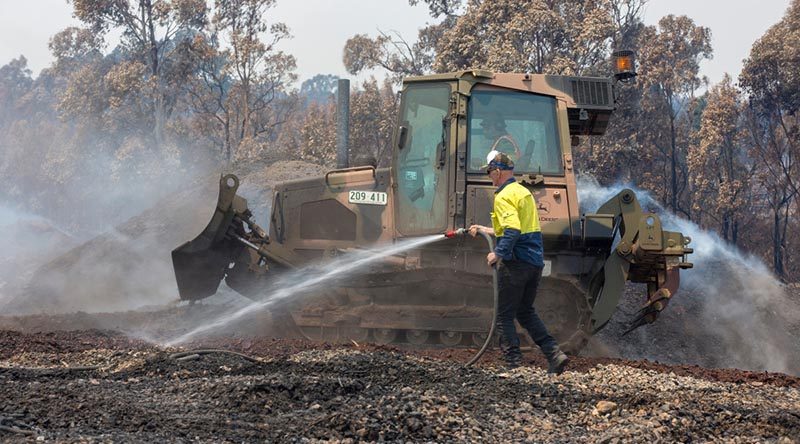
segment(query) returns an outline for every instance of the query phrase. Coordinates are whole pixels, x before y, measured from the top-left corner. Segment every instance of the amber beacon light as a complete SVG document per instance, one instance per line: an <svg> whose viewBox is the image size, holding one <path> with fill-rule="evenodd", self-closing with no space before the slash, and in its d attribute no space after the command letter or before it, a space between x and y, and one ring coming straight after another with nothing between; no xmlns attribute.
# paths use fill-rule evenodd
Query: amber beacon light
<svg viewBox="0 0 800 444"><path fill-rule="evenodd" d="M621 50L612 53L612 57L615 70L614 77L618 80L625 81L634 77L637 75L634 66L634 52L630 50Z"/></svg>

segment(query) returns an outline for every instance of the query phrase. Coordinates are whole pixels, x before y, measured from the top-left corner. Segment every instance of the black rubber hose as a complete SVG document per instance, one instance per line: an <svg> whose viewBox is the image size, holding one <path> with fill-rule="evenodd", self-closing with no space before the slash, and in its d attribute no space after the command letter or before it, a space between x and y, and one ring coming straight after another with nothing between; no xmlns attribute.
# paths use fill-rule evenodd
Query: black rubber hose
<svg viewBox="0 0 800 444"><path fill-rule="evenodd" d="M493 282L493 294L494 298L493 303L492 320L489 332L483 345L477 353L464 366L471 366L480 359L480 358L484 353L492 340L495 330L499 301L498 278L496 263L492 266ZM479 230L478 232L485 238L489 246L489 251L494 252L494 242L491 235Z"/></svg>
<svg viewBox="0 0 800 444"><path fill-rule="evenodd" d="M228 354L237 356L254 363L261 362L259 359L248 355L233 351L229 350L219 349L200 349L196 350L191 350L170 354L169 358L177 360L181 360L183 358L189 358L185 360L191 360L194 355L196 355L213 354L217 353L222 354Z"/></svg>
<svg viewBox="0 0 800 444"><path fill-rule="evenodd" d="M30 371L55 372L84 371L89 371L98 370L104 367L101 365L95 365L93 366L65 367L0 367L0 370L7 371L17 370Z"/></svg>

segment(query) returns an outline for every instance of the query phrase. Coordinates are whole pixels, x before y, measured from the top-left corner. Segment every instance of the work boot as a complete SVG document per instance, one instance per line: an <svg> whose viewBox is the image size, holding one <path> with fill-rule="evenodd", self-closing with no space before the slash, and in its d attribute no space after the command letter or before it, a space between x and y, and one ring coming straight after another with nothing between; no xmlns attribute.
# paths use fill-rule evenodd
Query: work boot
<svg viewBox="0 0 800 444"><path fill-rule="evenodd" d="M564 370L569 361L569 357L564 353L558 350L548 359L548 367L547 374L555 374L557 375L563 373Z"/></svg>

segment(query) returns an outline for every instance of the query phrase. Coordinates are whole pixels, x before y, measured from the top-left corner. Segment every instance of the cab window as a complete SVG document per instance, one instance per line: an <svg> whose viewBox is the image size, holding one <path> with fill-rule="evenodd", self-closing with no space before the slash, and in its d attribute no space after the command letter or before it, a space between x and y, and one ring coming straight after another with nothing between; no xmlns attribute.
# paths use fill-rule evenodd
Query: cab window
<svg viewBox="0 0 800 444"><path fill-rule="evenodd" d="M468 172L481 172L481 168L486 162L486 156L492 149L507 153L515 162L515 173L525 173L557 175L563 174L561 151L558 142L556 120L556 100L551 97L522 92L477 90L471 93L468 122L469 130L468 146L469 158Z"/></svg>

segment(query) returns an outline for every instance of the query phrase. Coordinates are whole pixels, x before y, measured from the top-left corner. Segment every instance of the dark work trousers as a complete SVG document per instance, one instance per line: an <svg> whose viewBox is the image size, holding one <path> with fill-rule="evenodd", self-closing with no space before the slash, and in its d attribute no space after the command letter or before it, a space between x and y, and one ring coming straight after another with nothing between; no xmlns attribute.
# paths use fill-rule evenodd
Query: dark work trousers
<svg viewBox="0 0 800 444"><path fill-rule="evenodd" d="M549 360L558 349L557 342L548 332L545 326L535 311L533 306L542 273L542 268L526 262L513 261L501 261L498 270L498 285L499 295L497 319L497 328L499 332L501 350L507 363L513 366L520 364L522 357L520 349L520 340L514 324L515 318L519 321L520 325L527 330L534 341Z"/></svg>

